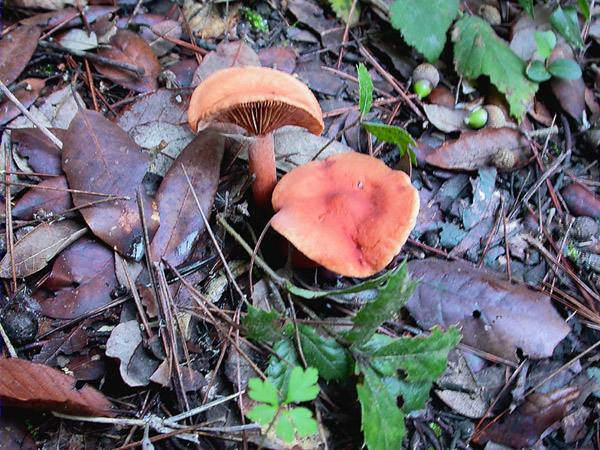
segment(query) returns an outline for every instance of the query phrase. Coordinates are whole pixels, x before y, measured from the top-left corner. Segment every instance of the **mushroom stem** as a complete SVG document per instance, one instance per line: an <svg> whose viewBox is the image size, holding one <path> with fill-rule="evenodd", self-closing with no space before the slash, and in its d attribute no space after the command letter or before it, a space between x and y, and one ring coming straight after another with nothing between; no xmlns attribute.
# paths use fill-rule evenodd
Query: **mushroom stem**
<svg viewBox="0 0 600 450"><path fill-rule="evenodd" d="M272 132L268 134L257 136L253 139L248 149L249 157L249 170L255 177L252 187L254 200L257 206L265 210L270 209L271 196L277 182L276 167L274 148L274 142Z"/></svg>

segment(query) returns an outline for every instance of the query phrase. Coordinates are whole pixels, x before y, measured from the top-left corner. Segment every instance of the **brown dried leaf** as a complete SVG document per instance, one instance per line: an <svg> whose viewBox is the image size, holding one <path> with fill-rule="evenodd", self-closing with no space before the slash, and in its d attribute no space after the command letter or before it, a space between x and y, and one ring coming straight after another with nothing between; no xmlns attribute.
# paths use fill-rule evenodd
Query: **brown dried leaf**
<svg viewBox="0 0 600 450"><path fill-rule="evenodd" d="M28 162L35 172L53 175L63 175L61 163L61 150L55 145L37 128L20 128L11 130L11 139L19 155L28 159ZM61 141L64 139L64 130L54 128L49 130Z"/></svg>
<svg viewBox="0 0 600 450"><path fill-rule="evenodd" d="M33 438L23 423L5 416L0 422L0 448L4 450L35 450L38 448Z"/></svg>
<svg viewBox="0 0 600 450"><path fill-rule="evenodd" d="M578 216L588 216L596 219L600 218L600 197L583 185L577 183L573 183L562 189L561 193L568 207L571 214Z"/></svg>
<svg viewBox="0 0 600 450"><path fill-rule="evenodd" d="M148 158L122 129L99 113L83 109L76 115L65 135L63 142L62 163L69 185L74 189L130 198L128 199L109 201L81 209L83 217L94 234L124 256L139 260L143 255L143 233L136 198L136 191L140 186L149 164ZM145 199L144 204L150 237L155 232L159 221L155 202ZM102 198L91 194L73 194L73 203L77 206L85 205Z"/></svg>
<svg viewBox="0 0 600 450"><path fill-rule="evenodd" d="M494 155L501 149L508 149L514 156L514 164L511 169L502 166L501 170L512 170L520 168L526 165L528 161L528 145L527 140L519 131L509 128L487 128L477 131L464 131L459 138L455 140L447 141L426 157L426 163L443 169L462 170L475 170L494 167L493 160Z"/></svg>
<svg viewBox="0 0 600 450"><path fill-rule="evenodd" d="M260 61L263 66L272 68L292 74L296 67L297 54L293 47L285 46L277 46L275 47L265 48L260 50L258 54Z"/></svg>
<svg viewBox="0 0 600 450"><path fill-rule="evenodd" d="M41 34L41 30L36 26L21 26L6 34L0 41L0 81L7 85L15 81L28 64L37 46L37 42Z"/></svg>
<svg viewBox="0 0 600 450"><path fill-rule="evenodd" d="M32 220L35 213L41 210L47 213L61 214L65 211L73 207L70 194L67 190L68 186L65 176L57 176L42 181L34 188L32 188L20 198L12 209L13 216L23 220Z"/></svg>
<svg viewBox="0 0 600 450"><path fill-rule="evenodd" d="M156 199L161 219L161 224L151 243L151 253L154 260L159 261L163 258L175 267L183 263L192 252L199 237L205 230L204 222L199 212L193 195L184 173L184 167L206 217L209 217L219 181L220 171L220 165L224 150L224 139L221 134L211 130L206 130L201 133L188 145L174 162L161 184L156 195Z"/></svg>
<svg viewBox="0 0 600 450"><path fill-rule="evenodd" d="M174 20L164 20L158 23L153 24L149 27L142 27L140 34L143 39L147 42L157 56L162 56L166 54L175 47L174 43L161 37L161 35L174 39L180 39L182 34L182 27L180 23Z"/></svg>
<svg viewBox="0 0 600 450"><path fill-rule="evenodd" d="M199 36L204 39L216 38L220 37L234 27L237 21L239 9L242 5L239 3L230 3L225 6L222 2L198 2L194 0L185 0L183 4L183 13L191 28L194 34Z"/></svg>
<svg viewBox="0 0 600 450"><path fill-rule="evenodd" d="M231 67L243 66L260 66L261 64L258 56L254 50L242 41L235 41L227 42L223 41L217 46L216 50L209 53L205 56L195 73L193 79L192 86L197 86L200 82L213 73L219 70Z"/></svg>
<svg viewBox="0 0 600 450"><path fill-rule="evenodd" d="M550 86L561 107L576 120L581 123L585 109L585 84L582 77L574 80L570 80L553 77L550 82ZM556 46L548 60L550 63L556 59L574 59L574 54L570 46L561 42Z"/></svg>
<svg viewBox="0 0 600 450"><path fill-rule="evenodd" d="M45 80L33 78L29 78L21 81L28 84L12 92L18 100L27 108L32 105L39 95L45 84ZM0 103L0 125L4 125L22 113L19 110L12 101L5 97Z"/></svg>
<svg viewBox="0 0 600 450"><path fill-rule="evenodd" d="M135 33L128 30L118 30L116 34L110 38L111 47L103 48L98 51L99 55L116 61L123 62L139 67L144 70L144 75L138 77L132 72L98 63L94 64L100 73L116 83L129 89L139 92L148 92L158 89L157 77L161 70L160 63L151 48L142 37Z"/></svg>
<svg viewBox="0 0 600 450"><path fill-rule="evenodd" d="M423 106L426 116L433 126L442 131L447 133L467 130L470 128L464 123L464 119L470 114L467 110L450 108L443 106L431 104L423 104Z"/></svg>
<svg viewBox="0 0 600 450"><path fill-rule="evenodd" d="M16 276L20 278L25 277L37 272L45 267L48 262L68 246L86 233L87 228L71 220L65 220L49 223L42 223L28 233L15 243L14 250L14 261ZM0 262L0 278L8 278L12 277L12 266L10 254L6 254Z"/></svg>
<svg viewBox="0 0 600 450"><path fill-rule="evenodd" d="M512 361L518 361L517 350L521 350L525 354L534 359L550 357L555 347L570 331L569 327L555 310L547 296L529 289L526 285L509 283L490 271L476 268L468 263L460 261L445 261L433 258L409 262L409 270L413 277L420 280L415 292L407 304L407 308L420 326L427 329L439 324L445 328L457 324L462 328L463 343Z"/></svg>
<svg viewBox="0 0 600 450"><path fill-rule="evenodd" d="M66 319L73 319L107 304L111 301L111 293L118 285L115 273L113 252L95 241L86 237L81 239L61 253L53 265L51 273L42 287L54 293L46 298L38 293L36 297L42 308L44 315L55 318Z"/></svg>
<svg viewBox="0 0 600 450"><path fill-rule="evenodd" d="M24 25L36 25L42 27L44 30L52 28L67 21L60 29L64 29L83 25L79 11L75 8L70 7L56 11L38 14L21 20L20 23ZM89 6L83 9L83 14L86 18L87 22L91 24L100 18L116 12L118 8L110 6Z"/></svg>
<svg viewBox="0 0 600 450"><path fill-rule="evenodd" d="M112 405L104 395L90 386L86 386L81 389L75 387L75 379L53 368L21 359L12 358L10 359L0 359L0 400L7 405L31 409L55 411L67 414L113 416Z"/></svg>

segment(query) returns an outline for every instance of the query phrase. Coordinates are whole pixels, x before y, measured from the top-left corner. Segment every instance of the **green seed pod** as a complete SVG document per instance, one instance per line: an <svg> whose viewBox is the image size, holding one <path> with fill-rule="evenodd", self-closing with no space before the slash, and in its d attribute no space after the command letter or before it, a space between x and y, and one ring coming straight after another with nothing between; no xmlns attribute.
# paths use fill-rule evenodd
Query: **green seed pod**
<svg viewBox="0 0 600 450"><path fill-rule="evenodd" d="M422 79L417 81L413 84L413 90L414 92L420 100L427 97L432 92L433 88L431 83L427 80Z"/></svg>
<svg viewBox="0 0 600 450"><path fill-rule="evenodd" d="M464 121L467 126L474 129L479 129L483 128L486 124L488 120L488 113L486 109L481 107L478 107L471 111Z"/></svg>
<svg viewBox="0 0 600 450"><path fill-rule="evenodd" d="M414 70L412 75L413 77L413 90L420 99L426 98L439 83L440 79L438 70L432 65L427 63L424 63L417 66Z"/></svg>

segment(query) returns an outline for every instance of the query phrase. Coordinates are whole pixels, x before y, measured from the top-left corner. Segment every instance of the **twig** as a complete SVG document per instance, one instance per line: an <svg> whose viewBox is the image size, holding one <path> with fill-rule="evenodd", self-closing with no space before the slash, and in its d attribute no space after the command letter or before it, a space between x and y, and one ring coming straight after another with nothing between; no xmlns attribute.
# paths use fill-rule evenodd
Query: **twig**
<svg viewBox="0 0 600 450"><path fill-rule="evenodd" d="M340 49L338 60L336 66L338 70L341 66L345 45L348 39L349 31L350 27L350 23L354 14L357 2L357 0L352 0L351 6L348 14L342 40L342 45Z"/></svg>
<svg viewBox="0 0 600 450"><path fill-rule="evenodd" d="M5 215L6 227L5 231L6 237L6 246L10 257L12 276L12 287L14 293L17 289L16 268L14 254L14 240L13 231L12 212L11 193L10 184L5 184ZM12 159L12 144L10 144L5 147L5 169L6 171L10 170L10 166ZM10 182L10 176L5 173L5 181Z"/></svg>
<svg viewBox="0 0 600 450"><path fill-rule="evenodd" d="M2 338L6 346L9 353L12 358L17 358L18 356L14 348L1 323L0 321L0 335Z"/></svg>
<svg viewBox="0 0 600 450"><path fill-rule="evenodd" d="M0 89L23 114L47 137L60 149L62 149L63 145L61 141L42 124L38 121L12 93L5 85L1 80L0 83Z"/></svg>
<svg viewBox="0 0 600 450"><path fill-rule="evenodd" d="M11 181L1 181L1 183L10 186L17 186L43 190L50 190L54 191L67 192L76 194L96 196L105 197L110 200L130 200L129 196L118 196L111 194L101 193L93 191L89 191L67 188L61 188L49 186L42 186L34 184Z"/></svg>

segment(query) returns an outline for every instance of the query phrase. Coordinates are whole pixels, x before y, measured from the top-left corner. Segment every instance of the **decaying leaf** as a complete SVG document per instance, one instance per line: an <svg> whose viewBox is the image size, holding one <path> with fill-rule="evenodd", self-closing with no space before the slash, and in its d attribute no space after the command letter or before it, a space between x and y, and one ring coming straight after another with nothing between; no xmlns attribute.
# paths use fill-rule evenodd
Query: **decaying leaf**
<svg viewBox="0 0 600 450"><path fill-rule="evenodd" d="M24 424L14 419L6 417L3 417L0 423L0 448L7 450L36 450L37 446L32 436Z"/></svg>
<svg viewBox="0 0 600 450"><path fill-rule="evenodd" d="M294 47L280 46L262 49L261 49L258 54L262 66L269 67L289 73L293 73L296 66L296 61L297 57L296 52L293 48Z"/></svg>
<svg viewBox="0 0 600 450"><path fill-rule="evenodd" d="M66 220L49 223L42 223L28 233L15 243L13 258L7 253L0 262L0 277L4 278L8 278L12 277L12 260L14 259L15 272L17 277L25 277L37 272L45 267L51 259L72 243L78 239L86 233L87 229L86 227L70 220Z"/></svg>
<svg viewBox="0 0 600 450"><path fill-rule="evenodd" d="M582 77L572 80L554 77L550 81L551 88L561 107L572 117L579 122L582 122L585 109L585 84ZM557 59L565 59L574 60L574 54L572 49L565 43L560 42L554 49L548 61L550 63Z"/></svg>
<svg viewBox="0 0 600 450"><path fill-rule="evenodd" d="M97 112L86 110L82 110L77 114L64 137L62 157L62 163L70 188L126 198L112 201L107 201L81 209L81 213L94 234L124 256L139 260L143 255L143 236L141 220L136 199L136 192L140 186L149 164L148 158L122 129ZM158 226L159 220L155 202L146 198L144 203L149 235L152 236ZM73 202L77 207L85 205L103 198L96 195L73 193Z"/></svg>
<svg viewBox="0 0 600 450"><path fill-rule="evenodd" d="M31 409L55 411L75 415L92 415L109 416L114 415L111 411L112 405L105 396L93 388L86 386L81 389L75 389L75 379L57 370L47 366L30 362L22 359L11 358L9 359L0 359L0 399L4 404L14 406Z"/></svg>
<svg viewBox="0 0 600 450"><path fill-rule="evenodd" d="M45 30L53 28L60 24L64 24L63 28L75 27L83 25L80 12L76 8L68 7L55 11L36 14L21 20L20 23L24 25L36 25L41 27ZM93 23L100 18L106 16L115 12L118 8L110 6L89 6L83 9L83 14L89 24Z"/></svg>
<svg viewBox="0 0 600 450"><path fill-rule="evenodd" d="M224 8L224 4L220 2L207 2L203 3L192 0L185 0L183 4L183 9L184 15L194 33L204 39L217 38L228 32L237 23L238 14L241 4L237 3L229 3L227 9ZM229 14L225 15L226 10Z"/></svg>
<svg viewBox="0 0 600 450"><path fill-rule="evenodd" d="M558 343L569 333L570 329L551 304L548 296L532 290L522 284L511 284L489 270L478 269L465 262L459 261L445 261L433 258L409 262L409 270L413 277L420 280L415 292L407 304L407 308L421 327L428 329L436 325L447 327L458 324L462 329L463 343L512 361L518 361L518 351L534 359L549 357Z"/></svg>
<svg viewBox="0 0 600 450"><path fill-rule="evenodd" d="M220 175L220 165L224 150L224 139L222 135L210 130L206 130L201 133L188 145L174 162L161 184L156 195L156 199L161 219L161 223L151 243L151 253L154 260L159 261L163 258L175 267L181 264L190 256L199 237L205 231L205 225L196 203L185 174L187 174L204 213L209 218Z"/></svg>
<svg viewBox="0 0 600 450"><path fill-rule="evenodd" d="M23 84L23 86L13 91L13 93L22 104L27 108L37 99L41 91L45 85L45 80L34 78L29 78L24 80L18 84ZM8 98L4 98L0 103L0 125L4 125L22 113Z"/></svg>
<svg viewBox="0 0 600 450"><path fill-rule="evenodd" d="M36 187L32 188L27 192L17 201L12 209L12 213L14 217L24 220L31 220L35 214L42 211L46 213L60 214L72 207L71 195L67 190L67 182L65 176L56 176L41 181Z"/></svg>
<svg viewBox="0 0 600 450"><path fill-rule="evenodd" d="M15 81L28 64L37 46L37 42L41 34L40 28L36 26L25 25L19 27L5 35L0 41L0 81L7 85Z"/></svg>
<svg viewBox="0 0 600 450"><path fill-rule="evenodd" d="M173 39L181 39L182 27L178 21L172 20L163 20L148 27L143 27L140 34L147 42L157 56L162 56L168 53L175 45L174 43L167 40L160 36L164 36Z"/></svg>
<svg viewBox="0 0 600 450"><path fill-rule="evenodd" d="M63 175L61 163L61 150L55 145L37 128L20 128L11 130L11 139L18 154L27 159L29 164L35 172L53 175ZM58 139L62 141L64 137L64 130L51 128L50 130Z"/></svg>
<svg viewBox="0 0 600 450"><path fill-rule="evenodd" d="M447 133L458 131L468 130L469 128L465 125L464 120L469 115L469 111L462 109L455 109L433 104L424 104L423 107L429 121L438 129Z"/></svg>
<svg viewBox="0 0 600 450"><path fill-rule="evenodd" d="M196 86L203 80L213 73L219 70L231 67L242 66L260 66L261 64L258 56L254 50L243 41L221 42L217 47L216 50L209 53L205 56L195 73L192 82L192 86Z"/></svg>

